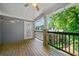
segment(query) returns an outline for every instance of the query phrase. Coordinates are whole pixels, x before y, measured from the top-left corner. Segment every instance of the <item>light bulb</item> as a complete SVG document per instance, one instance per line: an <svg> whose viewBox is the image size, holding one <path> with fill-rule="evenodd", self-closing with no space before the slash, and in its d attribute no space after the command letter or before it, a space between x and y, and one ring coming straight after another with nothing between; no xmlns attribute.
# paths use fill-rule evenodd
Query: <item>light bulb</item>
<svg viewBox="0 0 79 59"><path fill-rule="evenodd" d="M37 3L32 3L32 6L35 7L37 6Z"/></svg>

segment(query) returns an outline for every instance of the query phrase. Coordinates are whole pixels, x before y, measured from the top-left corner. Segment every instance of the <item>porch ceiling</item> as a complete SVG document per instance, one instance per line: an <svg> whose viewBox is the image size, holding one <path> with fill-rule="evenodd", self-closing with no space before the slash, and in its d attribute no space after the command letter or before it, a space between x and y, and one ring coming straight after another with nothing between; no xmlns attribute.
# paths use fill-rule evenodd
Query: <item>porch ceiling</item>
<svg viewBox="0 0 79 59"><path fill-rule="evenodd" d="M25 3L0 3L0 15L2 15L14 17L22 19L31 20L33 20L43 13L49 14L49 13L53 12L58 8L60 8L64 6L64 5L68 5L65 3L59 3L61 4L53 3L38 3L38 5L40 9L39 11L38 11L31 6L31 3L28 7L24 7Z"/></svg>

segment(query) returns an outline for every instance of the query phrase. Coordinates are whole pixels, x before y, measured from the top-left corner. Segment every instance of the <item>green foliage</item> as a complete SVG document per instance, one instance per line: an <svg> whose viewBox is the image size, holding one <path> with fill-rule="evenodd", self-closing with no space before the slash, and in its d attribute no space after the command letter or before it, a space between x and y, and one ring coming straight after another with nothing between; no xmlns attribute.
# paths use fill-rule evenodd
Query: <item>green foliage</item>
<svg viewBox="0 0 79 59"><path fill-rule="evenodd" d="M69 8L61 12L55 14L51 16L50 15L51 20L48 24L49 28L53 28L52 27L57 29L58 30L62 29L62 30L71 32L75 32L79 31L78 27L79 29L78 24L79 26L79 20L78 22L79 18L79 4L77 4L77 5Z"/></svg>

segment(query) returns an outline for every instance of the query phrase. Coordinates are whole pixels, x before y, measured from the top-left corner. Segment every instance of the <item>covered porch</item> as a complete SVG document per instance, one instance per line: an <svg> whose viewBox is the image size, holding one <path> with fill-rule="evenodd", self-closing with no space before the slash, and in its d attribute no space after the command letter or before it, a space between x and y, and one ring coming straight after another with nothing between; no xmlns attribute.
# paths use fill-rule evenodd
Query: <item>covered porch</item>
<svg viewBox="0 0 79 59"><path fill-rule="evenodd" d="M28 4L0 4L0 9L1 7L0 13L1 11L0 20L0 32L1 30L0 35L0 55L3 56L69 56L74 55L78 56L79 54L79 33L77 32L69 32L53 31L49 30L48 25L49 20L48 17L49 16L56 13L61 11L65 9L75 5L76 4L70 3L72 4L68 3L61 3L57 4L57 3L54 4L50 3L52 4L45 3L47 4L40 3L42 4L38 3L39 7L40 8L36 7L36 9L32 10L33 9L30 2L30 4L26 3ZM77 49L76 47L74 46L77 46ZM76 50L74 49L76 48ZM12 9L9 9L10 8ZM42 26L39 26L40 25Z"/></svg>

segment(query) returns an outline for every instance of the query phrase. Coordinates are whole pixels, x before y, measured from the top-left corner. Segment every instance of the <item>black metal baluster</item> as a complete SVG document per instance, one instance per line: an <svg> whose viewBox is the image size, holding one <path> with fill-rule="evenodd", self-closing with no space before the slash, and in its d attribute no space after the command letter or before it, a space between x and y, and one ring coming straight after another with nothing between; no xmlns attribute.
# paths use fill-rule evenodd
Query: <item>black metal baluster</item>
<svg viewBox="0 0 79 59"><path fill-rule="evenodd" d="M50 35L50 39L49 40L51 45L52 43L52 38L50 33L49 37Z"/></svg>
<svg viewBox="0 0 79 59"><path fill-rule="evenodd" d="M54 47L55 45L55 33L54 35Z"/></svg>
<svg viewBox="0 0 79 59"><path fill-rule="evenodd" d="M55 36L55 40L54 38L55 44L55 48L56 46L56 33Z"/></svg>
<svg viewBox="0 0 79 59"><path fill-rule="evenodd" d="M56 46L56 33L55 35L55 48Z"/></svg>
<svg viewBox="0 0 79 59"><path fill-rule="evenodd" d="M65 37L65 52L66 50L66 44L67 46L66 39L66 34Z"/></svg>
<svg viewBox="0 0 79 59"><path fill-rule="evenodd" d="M79 35L78 37L78 57L79 55Z"/></svg>
<svg viewBox="0 0 79 59"><path fill-rule="evenodd" d="M74 42L75 38L73 34L73 56L74 54Z"/></svg>
<svg viewBox="0 0 79 59"><path fill-rule="evenodd" d="M63 48L63 33L62 35L62 50Z"/></svg>
<svg viewBox="0 0 79 59"><path fill-rule="evenodd" d="M69 36L69 54L70 52L70 34Z"/></svg>

